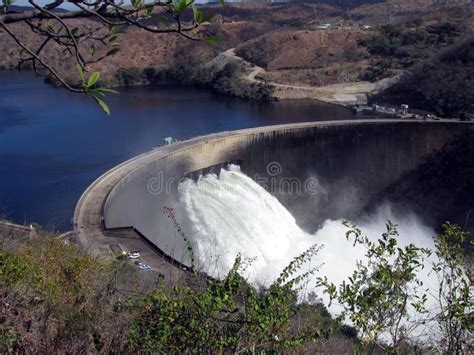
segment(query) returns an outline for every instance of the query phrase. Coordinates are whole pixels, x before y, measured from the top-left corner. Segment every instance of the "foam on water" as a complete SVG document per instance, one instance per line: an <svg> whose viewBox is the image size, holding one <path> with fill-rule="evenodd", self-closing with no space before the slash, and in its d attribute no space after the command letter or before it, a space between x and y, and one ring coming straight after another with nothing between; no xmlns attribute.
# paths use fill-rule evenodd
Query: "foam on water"
<svg viewBox="0 0 474 355"><path fill-rule="evenodd" d="M211 174L200 177L197 182L189 179L181 183L180 190L180 198L191 223L186 223L189 235L194 247L197 259L206 272L217 277L225 275L232 266L238 252L245 258L255 258L248 275L250 281L267 285L272 282L291 260L314 244L325 245L314 260L318 265L323 264L320 271L334 282L339 282L346 278L354 269L356 260L364 259L364 248L355 246L345 238L346 229L340 220L327 220L315 234L307 233L300 228L291 214L278 200L253 180L241 172L239 166L231 165L228 170L222 169L219 175ZM414 243L421 247L432 247L434 232L423 224L412 214L401 217L394 216L388 204L380 207L374 215L364 218L359 224L364 233L375 241L385 230L385 224L388 219L399 224L399 245Z"/></svg>
<svg viewBox="0 0 474 355"><path fill-rule="evenodd" d="M223 277L230 270L238 253L244 258L255 258L246 272L247 279L254 284L268 285L272 283L283 269L296 256L315 244L325 245L306 268L321 265L317 275L327 276L330 281L338 285L352 273L358 260L365 260L365 249L361 246L356 246L344 236L347 230L340 220L326 220L316 233L310 234L300 228L291 214L278 200L249 177L242 173L238 166L230 166L228 170L222 169L219 175L211 174L200 177L197 182L185 180L180 187L180 199L190 223L186 223L187 233L193 245L196 259L203 271L215 277ZM374 214L357 221L364 234L374 241L380 238L382 233L386 231L386 223L388 219L399 225L398 231L400 235L397 239L400 246L412 243L420 247L433 249L433 230L422 224L412 213L401 216L395 216L388 205L383 205ZM419 277L427 284L433 284L433 279L425 273ZM328 300L321 292L316 291L326 304ZM334 307L331 311L338 314L338 308Z"/></svg>
<svg viewBox="0 0 474 355"><path fill-rule="evenodd" d="M210 274L218 277L224 275L232 266L238 252L245 258L255 258L250 271L249 280L266 284L271 282L292 258L308 248L316 242L316 238L298 227L293 216L270 194L250 178L239 171L238 167L231 166L230 170L221 170L219 177L213 174L202 177L196 182L189 180L184 181L180 189L182 199L194 230L190 235L195 248L195 253L202 267Z"/></svg>

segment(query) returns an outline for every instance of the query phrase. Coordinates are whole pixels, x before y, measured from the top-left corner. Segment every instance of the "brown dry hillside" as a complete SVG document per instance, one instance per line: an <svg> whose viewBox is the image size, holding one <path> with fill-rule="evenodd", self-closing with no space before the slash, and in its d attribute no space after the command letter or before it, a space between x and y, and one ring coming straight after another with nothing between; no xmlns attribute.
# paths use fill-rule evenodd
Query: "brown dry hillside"
<svg viewBox="0 0 474 355"><path fill-rule="evenodd" d="M267 73L261 75L265 80L282 83L294 82L301 85L317 86L346 81L356 81L361 72L367 65L367 53L364 47L359 45L360 40L371 34L366 31L343 29L335 29L331 30L288 30L271 33L256 40L248 42L238 47L236 53L246 60L266 69Z"/></svg>
<svg viewBox="0 0 474 355"><path fill-rule="evenodd" d="M244 20L249 21L253 21L261 23L271 23L275 25L283 27L294 26L299 26L311 20L343 16L345 12L343 9L326 4L298 2L292 3L228 3L223 7L219 5L212 5L202 7L207 11L216 13L223 17L226 21L239 21Z"/></svg>
<svg viewBox="0 0 474 355"><path fill-rule="evenodd" d="M238 48L237 53L245 59L269 70L320 68L338 59L345 61L351 61L356 60L365 54L358 44L361 38L367 37L367 32L355 30L336 29L334 30L293 30L279 32L270 34L250 43L246 43Z"/></svg>
<svg viewBox="0 0 474 355"><path fill-rule="evenodd" d="M470 118L474 118L474 35L454 46L443 51L430 60L422 63L414 68L408 77L372 99L376 101L384 101L396 104L403 102L409 104L413 107L433 111L440 115L455 116Z"/></svg>
<svg viewBox="0 0 474 355"><path fill-rule="evenodd" d="M120 38L121 50L112 57L90 67L102 71L102 79L113 85L129 85L148 82L144 69L173 69L167 80L174 82L194 76L196 70L204 66L220 53L236 47L236 54L252 64L263 67L266 71L258 70L257 78L269 82L299 86L316 86L365 80L375 81L411 68L415 64L426 60L441 49L452 44L474 30L473 5L437 5L429 0L390 0L385 2L364 4L355 8L347 8L315 2L279 3L236 3L223 6L216 4L203 7L204 11L218 14L205 31L211 35L217 35L220 39L217 45L193 42L174 35L155 35L136 28L129 28ZM45 53L62 74L71 78L77 77L74 61L61 53L55 45L49 45ZM0 54L0 67L12 68L19 60L19 52L10 38L0 32ZM27 44L38 46L33 37L22 25L11 26ZM92 28L97 24L90 20L70 20L74 24ZM447 23L456 28L455 35L439 33ZM127 83L116 73L122 69L131 70ZM389 20L394 26L401 26L401 30L384 30L382 26ZM323 24L332 24L332 29L317 29ZM99 56L105 53L105 49L100 47L96 50ZM85 43L84 50L88 50L89 43ZM191 17L191 10L185 16Z"/></svg>
<svg viewBox="0 0 474 355"><path fill-rule="evenodd" d="M100 70L104 79L112 80L118 69L135 67L141 69L149 67L160 68L167 68L177 64L191 66L205 63L223 50L254 37L273 30L272 24L249 21L225 22L216 20L207 30L213 34L219 34L220 42L216 47L203 42L190 41L174 34L164 35L157 35L132 27L119 37L120 51L111 57L96 64L91 65L92 69ZM49 43L45 50L44 54L62 74L68 77L76 73L74 60L68 56L60 52L58 46ZM13 40L5 34L0 34L0 53L7 53L0 57L0 67L9 68L15 67L20 57L20 52L15 46ZM35 47L38 43L25 26L18 24L12 27L24 42ZM80 25L89 28L94 28L94 22L89 20L81 20ZM106 50L98 46L97 56L101 56ZM78 20L68 20L74 26L79 25ZM87 54L89 44L84 44L83 49Z"/></svg>
<svg viewBox="0 0 474 355"><path fill-rule="evenodd" d="M218 13L206 31L212 35L217 35L220 39L218 44L214 46L204 43L196 43L175 35L155 35L139 29L133 28L127 29L125 34L120 36L120 52L98 64L91 65L92 69L102 70L102 77L113 84L115 74L119 68L132 68L144 69L148 67L159 68L167 68L177 65L183 65L191 67L206 63L220 52L262 35L289 25L294 26L307 19L322 16L340 14L341 11L326 5L282 4L231 4L224 7L217 5L204 6L204 12ZM57 46L49 43L44 52L45 56L57 67L59 72L70 78L76 76L74 61L65 54L60 52ZM15 68L21 54L10 37L0 32L0 53L6 53L0 57L0 68ZM32 35L23 24L17 24L11 26L24 42L35 47L39 46L39 40ZM91 29L97 26L93 21L84 18L83 20L67 20L73 26L79 26ZM98 46L97 56L101 56L105 51ZM87 54L90 43L85 43L83 49Z"/></svg>

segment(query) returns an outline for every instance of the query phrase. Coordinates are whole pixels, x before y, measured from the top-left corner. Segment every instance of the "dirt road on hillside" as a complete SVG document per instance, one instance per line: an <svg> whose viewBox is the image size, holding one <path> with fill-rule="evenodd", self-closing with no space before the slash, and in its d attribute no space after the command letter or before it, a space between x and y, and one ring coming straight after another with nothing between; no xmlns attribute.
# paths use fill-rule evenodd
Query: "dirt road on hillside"
<svg viewBox="0 0 474 355"><path fill-rule="evenodd" d="M259 83L269 85L274 88L274 97L278 99L315 99L326 102L348 106L358 104L366 104L368 95L376 93L391 86L399 80L402 74L396 76L391 78L386 78L374 83L363 81L329 85L320 87L304 86L300 86L264 81L258 77L267 71L263 68L255 65L236 55L234 47L220 54L213 60L212 64L218 64L222 67L226 64L233 61L245 64L251 70L244 75L244 79L252 83Z"/></svg>

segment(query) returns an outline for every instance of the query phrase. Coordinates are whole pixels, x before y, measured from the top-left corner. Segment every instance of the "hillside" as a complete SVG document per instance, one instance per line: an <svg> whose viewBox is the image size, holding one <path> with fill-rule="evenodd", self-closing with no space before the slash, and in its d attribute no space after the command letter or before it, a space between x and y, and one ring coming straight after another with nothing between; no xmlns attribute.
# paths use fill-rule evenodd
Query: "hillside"
<svg viewBox="0 0 474 355"><path fill-rule="evenodd" d="M222 280L209 279L200 274L184 276L170 284L168 277L158 272L139 270L127 257L99 257L90 255L71 240L42 231L33 239L16 231L28 228L0 222L0 262L0 350L1 354L46 353L56 354L153 353L236 353L239 349L252 348L261 353L273 352L289 348L296 353L323 351L327 353L351 352L359 342L355 328L338 324L323 305L313 296L303 303L296 302L296 292L276 282L267 290L247 284L237 268Z"/></svg>
<svg viewBox="0 0 474 355"><path fill-rule="evenodd" d="M446 50L436 57L415 67L411 74L402 81L385 91L374 97L372 101L382 101L397 104L404 102L415 108L433 111L440 115L457 116L464 118L470 118L474 113L474 37L470 37L452 48Z"/></svg>
<svg viewBox="0 0 474 355"><path fill-rule="evenodd" d="M187 40L176 35L157 35L135 28L126 28L126 33L119 35L120 51L102 62L90 65L90 69L102 71L101 82L108 86L126 86L140 84L167 84L184 82L208 86L227 94L250 98L312 98L345 104L364 103L372 96L378 102L408 103L416 102L415 106L447 115L458 115L460 109L436 108L431 99L418 100L403 94L410 82L406 80L402 90L380 94L380 89L393 84L379 83L382 79L421 70L421 63L431 63L437 55L454 46L464 45L464 39L474 33L472 5L437 5L425 0L395 2L366 1L267 3L231 3L223 7L217 4L202 6L203 11L217 13L205 31L208 35L218 36L219 40L215 45ZM44 53L67 79L74 82L78 77L73 58L59 52L57 46L48 43ZM0 58L0 68L13 68L21 57L12 40L4 34L0 34L0 52L8 54ZM233 63L226 74L217 74L224 66L211 67L219 56L232 48L236 57L224 61ZM24 41L34 47L39 45L24 25L11 26ZM73 25L94 29L96 24L90 20L67 20ZM106 49L99 45L95 50L97 58L106 53ZM216 83L221 75L226 77L226 84ZM430 74L422 87L430 87ZM86 42L82 46L87 53L91 44ZM470 81L471 75L464 71L463 78ZM413 80L419 80L419 75L414 74ZM258 94L262 90L266 91L264 95Z"/></svg>
<svg viewBox="0 0 474 355"><path fill-rule="evenodd" d="M367 66L367 51L359 45L360 40L369 35L368 31L340 29L330 29L328 30L287 30L271 33L237 47L236 54L248 61L266 69L266 73L260 77L265 80L282 84L291 83L296 85L317 86L322 86L336 83L357 81L361 73Z"/></svg>

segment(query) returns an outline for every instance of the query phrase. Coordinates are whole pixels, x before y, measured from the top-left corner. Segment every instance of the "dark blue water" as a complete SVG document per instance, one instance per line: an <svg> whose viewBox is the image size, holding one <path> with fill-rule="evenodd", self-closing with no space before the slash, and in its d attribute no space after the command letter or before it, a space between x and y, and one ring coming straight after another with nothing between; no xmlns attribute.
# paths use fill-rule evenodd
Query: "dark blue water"
<svg viewBox="0 0 474 355"><path fill-rule="evenodd" d="M250 102L214 94L201 89L185 88L146 88L130 90L106 98L113 114L109 117L89 98L47 85L30 73L0 72L0 218L7 218L18 223L37 222L48 228L64 230L69 228L75 204L83 191L97 177L115 165L162 143L164 137L186 138L207 133L273 124L334 119L347 119L355 117L350 111L336 106L307 101L263 102Z"/></svg>

